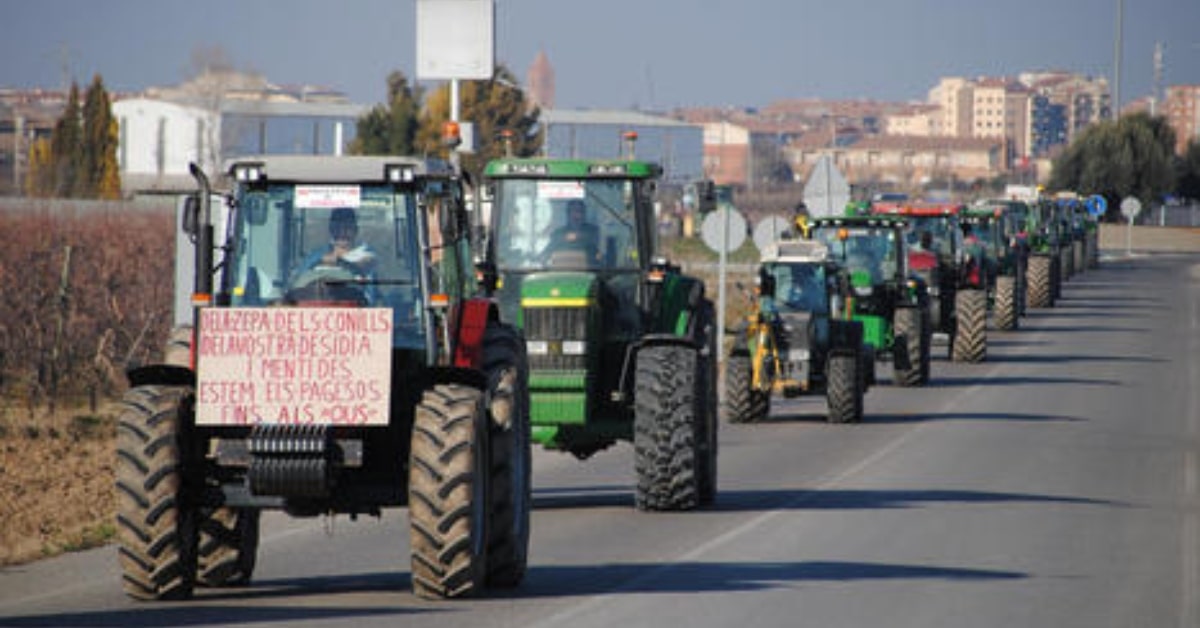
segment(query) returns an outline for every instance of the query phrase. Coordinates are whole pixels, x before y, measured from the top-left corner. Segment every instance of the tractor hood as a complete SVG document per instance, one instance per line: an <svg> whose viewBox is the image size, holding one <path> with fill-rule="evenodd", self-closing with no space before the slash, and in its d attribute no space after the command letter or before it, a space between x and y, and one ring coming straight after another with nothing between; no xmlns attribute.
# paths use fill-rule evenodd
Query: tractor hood
<svg viewBox="0 0 1200 628"><path fill-rule="evenodd" d="M597 293L596 286L599 280L598 275L582 272L547 272L528 274L521 283L521 307L549 307L553 306L580 307L588 305L595 300Z"/></svg>

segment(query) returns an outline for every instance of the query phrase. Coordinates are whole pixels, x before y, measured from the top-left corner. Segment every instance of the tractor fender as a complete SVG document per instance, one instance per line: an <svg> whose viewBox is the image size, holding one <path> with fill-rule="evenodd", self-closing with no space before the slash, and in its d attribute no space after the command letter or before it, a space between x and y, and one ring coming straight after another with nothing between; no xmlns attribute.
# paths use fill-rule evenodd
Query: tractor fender
<svg viewBox="0 0 1200 628"><path fill-rule="evenodd" d="M472 298L463 301L457 309L453 322L455 330L454 367L482 370L483 364L483 342L488 323L499 318L497 305L491 298Z"/></svg>
<svg viewBox="0 0 1200 628"><path fill-rule="evenodd" d="M454 366L431 366L428 371L428 385L449 384L458 384L468 386L482 391L487 389L487 376L481 368L466 368Z"/></svg>
<svg viewBox="0 0 1200 628"><path fill-rule="evenodd" d="M629 344L626 348L619 380L620 384L621 398L632 403L633 375L636 370L638 353L644 348L662 346L681 346L701 350L701 346L692 338L670 334L649 334L636 341Z"/></svg>
<svg viewBox="0 0 1200 628"><path fill-rule="evenodd" d="M183 366L164 364L154 364L137 367L129 370L126 374L130 387L134 388L147 385L184 386L194 387L196 383L196 374L192 369Z"/></svg>
<svg viewBox="0 0 1200 628"><path fill-rule="evenodd" d="M849 320L831 319L829 323L829 345L831 353L842 351L856 352L862 346L864 333L862 322L857 320Z"/></svg>

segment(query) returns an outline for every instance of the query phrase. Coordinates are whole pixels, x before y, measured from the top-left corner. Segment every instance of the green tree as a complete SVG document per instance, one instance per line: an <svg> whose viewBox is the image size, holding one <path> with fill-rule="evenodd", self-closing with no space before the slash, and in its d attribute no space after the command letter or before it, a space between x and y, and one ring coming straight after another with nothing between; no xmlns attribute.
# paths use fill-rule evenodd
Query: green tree
<svg viewBox="0 0 1200 628"><path fill-rule="evenodd" d="M1174 188L1175 171L1172 167L1174 133L1164 118L1139 113L1124 116L1117 121L1100 123L1086 130L1054 163L1050 188L1058 190L1070 190L1085 194L1099 193L1108 198L1110 218L1119 218L1119 201L1127 196L1135 196L1147 204L1156 201Z"/></svg>
<svg viewBox="0 0 1200 628"><path fill-rule="evenodd" d="M463 154L462 165L465 170L478 175L487 161L504 156L506 149L501 133L505 131L511 132L512 151L515 156L531 156L540 149L542 141L538 120L541 111L531 106L524 93L517 85L515 76L503 65L497 67L491 80L483 81L463 81L460 86L460 120L474 123L475 152ZM444 85L431 94L422 113L420 128L416 140L416 147L420 151L433 153L444 149L441 136L444 123L450 119L449 85Z"/></svg>
<svg viewBox="0 0 1200 628"><path fill-rule="evenodd" d="M1177 177L1176 192L1181 197L1200 201L1200 140L1192 139L1188 144L1182 157L1176 161L1176 173Z"/></svg>
<svg viewBox="0 0 1200 628"><path fill-rule="evenodd" d="M369 155L409 155L415 153L414 146L419 120L422 90L409 84L407 77L401 71L394 71L387 77L387 104L375 106L358 120L356 137L348 148L350 153Z"/></svg>
<svg viewBox="0 0 1200 628"><path fill-rule="evenodd" d="M83 125L82 129L83 137L80 147L80 170L75 182L76 197L118 199L120 188L117 164L118 126L112 113L110 99L100 75L96 74L86 93L82 113Z"/></svg>
<svg viewBox="0 0 1200 628"><path fill-rule="evenodd" d="M78 85L73 82L70 89L65 109L52 130L50 154L54 167L52 178L54 189L53 195L60 197L69 197L74 193L77 187L76 181L80 175L81 165L82 126L79 91Z"/></svg>

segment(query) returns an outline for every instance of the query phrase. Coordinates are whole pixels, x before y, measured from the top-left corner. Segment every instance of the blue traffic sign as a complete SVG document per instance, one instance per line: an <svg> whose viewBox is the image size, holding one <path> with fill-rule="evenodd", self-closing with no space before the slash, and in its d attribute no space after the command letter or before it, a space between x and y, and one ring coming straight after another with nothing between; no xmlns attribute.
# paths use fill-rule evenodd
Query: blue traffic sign
<svg viewBox="0 0 1200 628"><path fill-rule="evenodd" d="M1097 217L1105 214L1107 210L1107 201L1104 196L1097 194L1091 196L1086 200L1085 205L1090 215Z"/></svg>

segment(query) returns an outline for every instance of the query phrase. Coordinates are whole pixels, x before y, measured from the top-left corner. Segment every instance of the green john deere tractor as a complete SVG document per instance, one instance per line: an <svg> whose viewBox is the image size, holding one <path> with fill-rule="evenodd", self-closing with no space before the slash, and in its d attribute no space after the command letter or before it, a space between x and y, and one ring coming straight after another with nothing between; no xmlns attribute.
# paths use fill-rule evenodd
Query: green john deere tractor
<svg viewBox="0 0 1200 628"><path fill-rule="evenodd" d="M1066 274L1065 268L1064 227L1059 215L1057 204L1053 200L1039 199L1031 208L1027 218L1026 229L1028 239L1029 255L1027 271L1028 279L1028 305L1032 308L1053 307L1055 302L1061 295L1061 287Z"/></svg>
<svg viewBox="0 0 1200 628"><path fill-rule="evenodd" d="M653 205L660 166L635 159L573 160L538 158L507 158L492 161L485 167L485 202L491 201L484 275L500 305L501 317L523 329L529 354L532 439L549 449L568 452L583 460L621 440L634 443L636 480L635 505L642 510L685 510L709 503L715 497L717 450L715 311L701 280L681 274L679 268L658 257Z"/></svg>
<svg viewBox="0 0 1200 628"><path fill-rule="evenodd" d="M909 273L905 234L908 224L906 218L895 216L846 216L842 217L821 217L810 220L809 237L827 245L833 260L845 270L843 276L849 284L846 301L838 307L852 313L851 319L862 323L864 340L874 351L876 359L891 359L895 383L901 386L922 386L929 382L932 327L928 287L923 280Z"/></svg>

